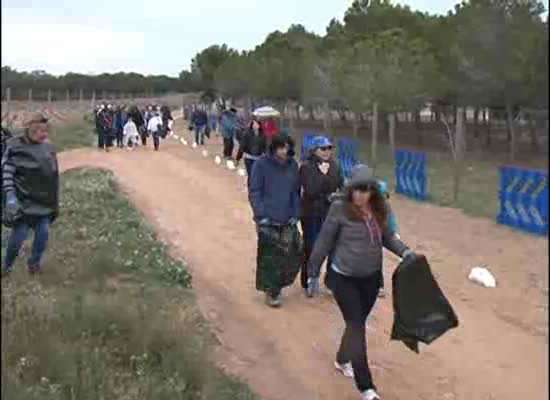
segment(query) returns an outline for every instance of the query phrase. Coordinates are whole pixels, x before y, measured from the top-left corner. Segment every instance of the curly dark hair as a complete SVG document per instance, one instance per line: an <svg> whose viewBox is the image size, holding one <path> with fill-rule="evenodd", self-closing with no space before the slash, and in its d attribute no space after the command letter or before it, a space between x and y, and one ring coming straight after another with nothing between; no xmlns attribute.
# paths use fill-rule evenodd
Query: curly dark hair
<svg viewBox="0 0 550 400"><path fill-rule="evenodd" d="M345 201L346 215L352 220L361 220L363 217L363 213L353 202L353 192L358 190L361 191L369 191L371 194L369 201L369 205L378 224L381 230L385 229L387 224L388 206L385 198L375 181L351 186L346 190Z"/></svg>
<svg viewBox="0 0 550 400"><path fill-rule="evenodd" d="M251 133L253 130L253 123L256 122L259 124L259 131L258 129L259 135L263 135L263 127L260 121L255 119L252 119L249 124L248 127L248 129Z"/></svg>

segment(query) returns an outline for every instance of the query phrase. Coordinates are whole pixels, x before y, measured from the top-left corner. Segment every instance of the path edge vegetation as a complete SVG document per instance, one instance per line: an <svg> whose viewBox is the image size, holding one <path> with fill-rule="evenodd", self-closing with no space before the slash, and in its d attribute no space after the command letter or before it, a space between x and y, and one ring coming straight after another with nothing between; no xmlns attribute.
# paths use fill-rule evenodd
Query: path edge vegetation
<svg viewBox="0 0 550 400"><path fill-rule="evenodd" d="M257 398L245 384L217 369L210 358L214 337L196 305L191 287L191 277L185 263L170 257L168 248L120 190L111 172L99 169L81 168L62 173L61 215L52 228L42 276L31 278L24 269L24 253L11 276L2 280L2 398L17 400L22 399L189 399L251 400ZM4 244L8 232L3 228L2 237ZM28 254L30 248L28 243L23 252Z"/></svg>

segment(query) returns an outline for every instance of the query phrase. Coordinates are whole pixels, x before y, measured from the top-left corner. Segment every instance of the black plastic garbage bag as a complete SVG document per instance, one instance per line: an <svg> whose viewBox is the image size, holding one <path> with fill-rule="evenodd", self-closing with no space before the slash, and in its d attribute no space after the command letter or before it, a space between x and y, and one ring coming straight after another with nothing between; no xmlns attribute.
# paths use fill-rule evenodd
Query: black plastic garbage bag
<svg viewBox="0 0 550 400"><path fill-rule="evenodd" d="M297 227L294 225L288 225L276 226L272 225L266 226L261 225L258 229L258 245L256 279L256 290L263 291L278 290L284 288L293 284L299 271L303 262L303 242Z"/></svg>
<svg viewBox="0 0 550 400"><path fill-rule="evenodd" d="M418 342L429 344L449 330L458 326L458 319L453 309L441 290L432 274L429 263L423 255L417 257L403 260L399 265L393 275L393 298L394 320L391 336L391 340L400 340L409 348L417 353L419 353Z"/></svg>

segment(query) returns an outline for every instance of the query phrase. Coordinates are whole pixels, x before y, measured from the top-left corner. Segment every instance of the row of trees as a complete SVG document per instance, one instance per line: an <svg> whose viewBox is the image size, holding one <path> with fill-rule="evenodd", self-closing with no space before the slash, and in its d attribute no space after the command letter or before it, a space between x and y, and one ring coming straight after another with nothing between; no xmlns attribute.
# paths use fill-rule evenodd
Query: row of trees
<svg viewBox="0 0 550 400"><path fill-rule="evenodd" d="M157 95L172 92L179 92L190 91L194 88L187 86L180 79L163 75L153 76L146 76L136 73L125 73L90 75L71 73L60 76L55 76L43 71L21 72L4 65L1 70L1 85L3 89L3 96L5 96L5 89L10 88L12 99L28 99L29 89L32 89L34 99L46 100L48 92L53 93L54 99L65 99L67 91L77 98L81 89L87 98L90 98L94 90L99 98L105 92L113 95L140 96L144 94L152 94Z"/></svg>
<svg viewBox="0 0 550 400"><path fill-rule="evenodd" d="M311 109L322 106L327 110L353 111L354 132L366 113L372 117L372 156L376 158L376 138L379 117L387 128L391 143L393 139L398 112L412 112L419 120L420 110L430 105L438 120L451 130L460 125L458 116L467 106L475 109L475 123L481 119L483 109L497 110L506 119L511 159L516 155L516 124L519 113L533 124L541 123L539 110L548 109L548 21L541 18L544 11L542 3L536 0L469 0L458 5L445 16L414 12L407 7L393 4L388 0L355 0L341 22L333 18L322 37L310 32L300 25L293 25L285 32L273 32L253 50L239 52L225 45L214 45L198 53L192 61L191 70L180 73L180 80L190 87L204 91L206 97L240 99L249 105L255 101L268 101L285 108L302 106ZM452 134L450 144L458 151L461 146L461 136ZM330 128L330 119L326 111L326 125Z"/></svg>

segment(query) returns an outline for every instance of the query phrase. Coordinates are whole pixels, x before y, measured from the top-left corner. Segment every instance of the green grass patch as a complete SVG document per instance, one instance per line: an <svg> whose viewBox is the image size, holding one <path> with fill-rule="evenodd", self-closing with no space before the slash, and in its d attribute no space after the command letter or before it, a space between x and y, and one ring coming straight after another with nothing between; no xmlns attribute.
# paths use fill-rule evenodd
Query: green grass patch
<svg viewBox="0 0 550 400"><path fill-rule="evenodd" d="M72 120L64 122L58 122L52 125L50 129L50 139L58 152L77 148L88 147L92 145L96 139L93 122L88 119L83 118L82 120Z"/></svg>
<svg viewBox="0 0 550 400"><path fill-rule="evenodd" d="M207 358L214 338L197 310L191 289L191 278L185 265L169 256L167 246L161 242L124 195L119 192L111 174L103 170L81 169L65 172L62 177L61 216L52 227L49 247L43 264L44 275L32 278L26 273L24 254L19 259L13 274L2 280L2 377L1 394L3 399L24 400L120 399L251 400L256 398L246 385L216 369ZM3 244L8 232L2 231ZM30 242L24 251L29 254Z"/></svg>

